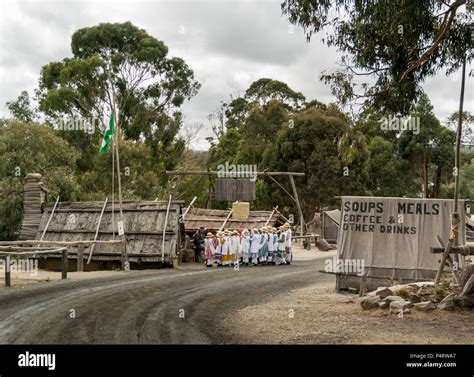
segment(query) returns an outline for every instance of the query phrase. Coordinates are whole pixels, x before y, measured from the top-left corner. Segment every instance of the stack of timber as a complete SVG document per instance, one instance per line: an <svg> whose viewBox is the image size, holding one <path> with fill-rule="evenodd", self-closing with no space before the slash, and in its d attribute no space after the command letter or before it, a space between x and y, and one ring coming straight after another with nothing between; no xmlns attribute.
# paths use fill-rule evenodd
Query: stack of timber
<svg viewBox="0 0 474 377"><path fill-rule="evenodd" d="M47 189L44 187L41 174L31 173L26 176L24 188L24 201L23 205L24 209L23 219L19 237L19 240L29 240L34 239L37 232L42 215L42 204L45 202L47 194Z"/></svg>
<svg viewBox="0 0 474 377"><path fill-rule="evenodd" d="M124 222L124 229L127 242L127 250L130 262L162 262L162 255L166 264L172 264L174 259L178 257L184 234L184 227L180 221L182 201L171 201L166 227L165 223L168 201L123 201L122 205ZM53 214L43 240L54 241L76 241L93 240L98 226L98 233L97 240L120 240L117 223L120 219L119 202L114 202L114 221L112 221L112 202L108 202L99 225L99 219L105 202L94 201L92 202L59 202ZM114 255L103 255L108 252L121 252L122 245L117 246L115 250L106 244L96 244L91 260L102 261L120 260L120 256ZM40 225L36 231L36 239L40 238L52 213L54 203L44 203ZM163 234L165 238L163 249Z"/></svg>

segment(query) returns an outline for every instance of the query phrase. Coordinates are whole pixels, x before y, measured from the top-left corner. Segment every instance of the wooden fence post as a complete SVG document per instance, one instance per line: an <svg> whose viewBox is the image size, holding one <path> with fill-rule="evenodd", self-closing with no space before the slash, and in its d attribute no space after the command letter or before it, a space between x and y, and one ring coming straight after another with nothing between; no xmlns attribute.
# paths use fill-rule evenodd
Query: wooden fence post
<svg viewBox="0 0 474 377"><path fill-rule="evenodd" d="M67 279L68 265L68 250L66 247L62 252L62 279Z"/></svg>
<svg viewBox="0 0 474 377"><path fill-rule="evenodd" d="M7 287L11 287L11 280L10 261L10 257L8 254L5 259L5 286Z"/></svg>
<svg viewBox="0 0 474 377"><path fill-rule="evenodd" d="M78 246L77 257L77 270L78 272L82 272L84 268L83 269L84 261L84 244L80 243Z"/></svg>

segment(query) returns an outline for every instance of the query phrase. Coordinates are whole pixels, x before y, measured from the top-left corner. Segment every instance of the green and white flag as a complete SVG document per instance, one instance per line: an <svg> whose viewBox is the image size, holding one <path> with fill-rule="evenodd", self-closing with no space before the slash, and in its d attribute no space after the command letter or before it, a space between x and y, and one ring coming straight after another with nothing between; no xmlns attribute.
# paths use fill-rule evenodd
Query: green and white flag
<svg viewBox="0 0 474 377"><path fill-rule="evenodd" d="M114 133L115 129L114 124L114 111L112 111L109 122L109 125L104 134L104 136L99 153L101 155L104 153L109 149L111 141L111 137Z"/></svg>

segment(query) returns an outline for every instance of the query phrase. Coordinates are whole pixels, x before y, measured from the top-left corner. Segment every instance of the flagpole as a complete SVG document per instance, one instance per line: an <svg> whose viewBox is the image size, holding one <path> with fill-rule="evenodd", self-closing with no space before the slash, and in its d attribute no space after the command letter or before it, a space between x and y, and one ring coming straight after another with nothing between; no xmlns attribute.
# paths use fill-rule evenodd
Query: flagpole
<svg viewBox="0 0 474 377"><path fill-rule="evenodd" d="M111 213L112 219L112 230L113 240L115 240L115 223L114 208L114 204L115 196L114 198L115 182L114 176L115 166L115 156L114 152L115 150L114 146L115 142L115 136L113 135L111 136L112 150L112 215Z"/></svg>
<svg viewBox="0 0 474 377"><path fill-rule="evenodd" d="M114 110L114 117L116 121L115 124L117 129L116 136L115 148L116 154L117 180L118 186L119 206L120 214L120 219L122 227L122 236L121 234L123 248L122 251L121 263L122 265L122 270L129 270L128 262L128 258L126 244L126 238L124 230L124 222L122 206L121 176L120 164L119 151L120 129L120 125L119 123L120 117L116 115L116 113ZM114 107L115 105L115 95L114 97ZM120 227L119 230L120 233Z"/></svg>

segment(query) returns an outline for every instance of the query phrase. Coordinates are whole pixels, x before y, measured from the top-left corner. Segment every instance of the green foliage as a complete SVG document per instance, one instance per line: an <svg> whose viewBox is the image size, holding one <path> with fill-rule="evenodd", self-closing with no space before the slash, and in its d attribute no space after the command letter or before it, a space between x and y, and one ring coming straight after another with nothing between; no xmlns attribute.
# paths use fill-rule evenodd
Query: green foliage
<svg viewBox="0 0 474 377"><path fill-rule="evenodd" d="M15 120L2 122L0 129L0 153L2 157L0 161L0 239L13 239L19 230L22 214L24 177L30 172L42 173L45 178L45 183L50 191L49 195L52 199L59 195L62 201L75 200L78 189L78 185L74 175L74 167L78 154L76 150L70 147L66 141L56 135L48 126L32 123L26 123Z"/></svg>
<svg viewBox="0 0 474 377"><path fill-rule="evenodd" d="M458 70L465 55L468 61L472 60L473 52L469 25L472 21L472 14L463 7L467 0L447 2L435 0L406 1L402 0L338 0L334 1L320 0L285 0L280 7L291 23L302 26L306 33L308 40L316 33L321 33L322 41L342 52L341 69L320 75L325 83L331 84L332 91L342 104L362 101L365 105L392 112L401 112L403 116L409 112L422 93L421 86L424 80L440 71L446 70L448 74Z"/></svg>
<svg viewBox="0 0 474 377"><path fill-rule="evenodd" d="M30 122L34 121L37 117L37 110L32 107L30 100L29 95L27 91L22 91L20 95L18 96L16 100L7 102L6 104L12 116L17 119L26 122Z"/></svg>
<svg viewBox="0 0 474 377"><path fill-rule="evenodd" d="M50 63L42 67L37 94L41 111L48 116L49 122L54 122L65 116L90 119L94 117L100 121L102 131L113 108L117 106L118 122L125 139L146 143L156 171L173 168L174 162L184 152L184 141L177 136L182 123L182 116L179 109L183 102L196 94L200 84L195 81L193 72L181 58L167 57L168 49L165 44L129 22L124 23L106 23L80 29L73 33L71 47L73 57ZM75 135L69 132L62 134L72 145L80 146L85 150L77 165L78 171L85 172L92 163L100 139L100 135ZM160 181L166 182L167 177L162 174Z"/></svg>

